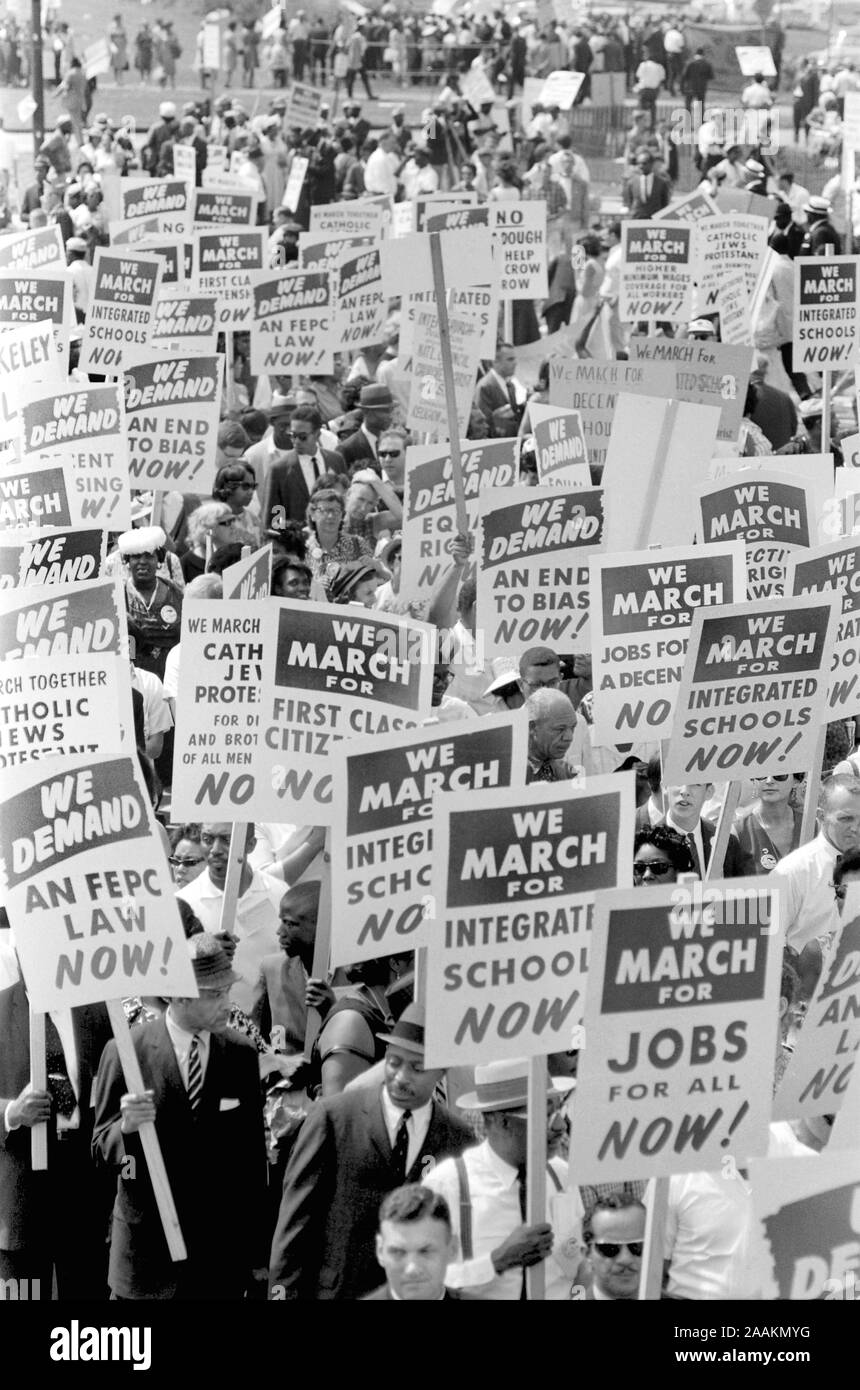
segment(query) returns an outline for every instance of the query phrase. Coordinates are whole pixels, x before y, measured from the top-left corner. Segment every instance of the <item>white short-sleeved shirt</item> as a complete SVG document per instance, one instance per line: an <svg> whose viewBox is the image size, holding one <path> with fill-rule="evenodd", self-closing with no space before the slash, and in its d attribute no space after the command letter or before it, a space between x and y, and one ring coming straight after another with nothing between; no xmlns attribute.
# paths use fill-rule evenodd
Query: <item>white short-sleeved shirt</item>
<svg viewBox="0 0 860 1390"><path fill-rule="evenodd" d="M279 921L279 906L285 890L284 881L260 872L254 872L250 885L238 900L235 918L229 929L239 938L233 962L233 970L241 976L241 981L234 985L231 996L233 1002L247 1013L251 1013L257 998L261 974L260 967L263 957L279 952L277 932ZM219 932L223 890L212 883L207 870L178 892L176 896L186 901L200 921L205 931L215 933Z"/></svg>
<svg viewBox="0 0 860 1390"><path fill-rule="evenodd" d="M813 840L786 855L771 872L784 880L787 892L787 904L785 938L786 943L798 951L814 937L826 935L839 922L833 883L833 876L838 852L821 832Z"/></svg>

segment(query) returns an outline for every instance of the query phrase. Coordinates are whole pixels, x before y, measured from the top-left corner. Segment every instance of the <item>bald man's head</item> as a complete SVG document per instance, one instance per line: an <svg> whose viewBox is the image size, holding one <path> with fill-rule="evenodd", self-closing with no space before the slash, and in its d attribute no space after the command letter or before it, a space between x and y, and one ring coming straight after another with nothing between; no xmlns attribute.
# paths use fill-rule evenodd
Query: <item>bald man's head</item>
<svg viewBox="0 0 860 1390"><path fill-rule="evenodd" d="M558 690L544 687L537 690L527 698L525 707L529 723L529 756L539 760L557 760L563 758L571 744L576 723L576 716L569 698Z"/></svg>

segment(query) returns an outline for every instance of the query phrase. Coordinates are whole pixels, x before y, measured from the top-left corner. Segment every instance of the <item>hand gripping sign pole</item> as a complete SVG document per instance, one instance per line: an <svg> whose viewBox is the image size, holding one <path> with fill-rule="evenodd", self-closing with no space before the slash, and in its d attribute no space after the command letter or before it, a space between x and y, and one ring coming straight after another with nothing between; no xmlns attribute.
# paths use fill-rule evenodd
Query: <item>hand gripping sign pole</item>
<svg viewBox="0 0 860 1390"><path fill-rule="evenodd" d="M187 1254L154 1122L146 1122L138 1130L171 1259L177 1261L187 1259ZM106 1005L125 1081L130 1093L142 1095L146 1089L121 1000L110 1000Z"/></svg>
<svg viewBox="0 0 860 1390"><path fill-rule="evenodd" d="M469 528L462 474L460 443L460 427L457 413L456 396L451 349L442 249L439 232L429 233L431 263L439 326L444 386L448 419L449 444L451 453L452 475L458 530L463 536L468 536Z"/></svg>

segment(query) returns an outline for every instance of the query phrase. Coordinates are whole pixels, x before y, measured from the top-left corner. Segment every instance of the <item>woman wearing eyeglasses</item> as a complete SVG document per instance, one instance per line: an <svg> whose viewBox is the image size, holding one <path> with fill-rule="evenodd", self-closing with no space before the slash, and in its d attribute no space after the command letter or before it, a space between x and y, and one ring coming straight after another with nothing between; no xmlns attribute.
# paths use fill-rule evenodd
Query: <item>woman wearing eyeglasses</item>
<svg viewBox="0 0 860 1390"><path fill-rule="evenodd" d="M790 800L794 782L791 774L779 774L754 779L758 794L755 800L737 814L733 828L744 852L752 857L754 874L767 875L782 858L800 845L802 809L793 807Z"/></svg>
<svg viewBox="0 0 860 1390"><path fill-rule="evenodd" d="M174 883L178 889L183 888L201 873L206 863L206 855L200 843L200 825L189 824L177 827L169 833L171 852L168 861L171 868Z"/></svg>
<svg viewBox="0 0 860 1390"><path fill-rule="evenodd" d="M636 887L659 885L675 882L680 874L695 874L695 868L690 850L682 836L668 826L658 825L637 832L634 838L633 880Z"/></svg>
<svg viewBox="0 0 860 1390"><path fill-rule="evenodd" d="M204 502L191 514L188 521L188 537L189 547L181 559L181 567L186 583L205 573L207 552L207 539L211 537L211 548L213 552L237 540L236 518L228 506L222 501Z"/></svg>
<svg viewBox="0 0 860 1390"><path fill-rule="evenodd" d="M211 495L228 508L234 517L232 541L257 548L261 543L261 531L259 514L254 508L256 477L252 467L242 459L224 466L218 470Z"/></svg>
<svg viewBox="0 0 860 1390"><path fill-rule="evenodd" d="M372 557L372 549L364 538L344 531L345 506L342 494L333 488L325 488L311 495L307 512L309 534L306 557L315 578L328 586L340 566L359 559Z"/></svg>

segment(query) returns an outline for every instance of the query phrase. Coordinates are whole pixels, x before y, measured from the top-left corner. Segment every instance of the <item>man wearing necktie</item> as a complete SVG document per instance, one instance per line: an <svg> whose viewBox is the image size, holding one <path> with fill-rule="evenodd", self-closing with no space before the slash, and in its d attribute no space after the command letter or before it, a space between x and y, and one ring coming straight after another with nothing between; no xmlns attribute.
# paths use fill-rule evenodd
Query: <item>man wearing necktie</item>
<svg viewBox="0 0 860 1390"><path fill-rule="evenodd" d="M114 1043L106 1048L96 1083L96 1115L93 1148L98 1161L115 1175L116 1190L111 1237L109 1283L115 1299L238 1300L265 1280L267 1251L266 1198L267 1167L257 1052L250 1041L228 1027L231 988L239 980L222 945L213 935L204 932L188 940L199 994L197 998L174 998L162 1018L131 1031L146 1089L142 1094L128 1094ZM187 1260L175 1262L170 1258L141 1146L139 1129L154 1120L187 1252ZM222 1219L226 1192L229 1207L227 1219Z"/></svg>
<svg viewBox="0 0 860 1390"><path fill-rule="evenodd" d="M433 1098L435 1089L444 1072L424 1069L424 1009L414 1004L406 1008L388 1035L382 1086L344 1090L341 1094L316 1102L300 1130L286 1168L281 1206L270 1259L270 1297L274 1300L309 1300L360 1299L380 1284L375 1249L380 1204L387 1193L407 1182L420 1181L436 1160L460 1152L475 1140L472 1128Z"/></svg>
<svg viewBox="0 0 860 1390"><path fill-rule="evenodd" d="M573 739L577 717L570 700L561 691L542 687L529 696L525 706L529 723L527 783L539 781L554 782L569 780L577 774L564 760Z"/></svg>
<svg viewBox="0 0 860 1390"><path fill-rule="evenodd" d="M667 810L661 824L665 824L682 836L690 851L696 873L704 880L710 863L712 845L716 828L713 824L701 817L702 806L714 793L713 783L669 786L664 788ZM720 878L738 877L754 874L753 856L744 851L735 833L730 831Z"/></svg>
<svg viewBox="0 0 860 1390"><path fill-rule="evenodd" d="M46 1016L47 1090L33 1090L30 1083L29 1008L23 978L0 990L0 1265L0 1279L39 1280L39 1292L29 1297L50 1300L53 1270L60 1298L107 1299L106 1235L110 1205L110 1186L99 1179L89 1151L94 1118L91 1097L94 1078L103 1050L112 1036L106 1008L102 1003L60 1010ZM31 1162L31 1136L34 1125L47 1123L48 1169L34 1173Z"/></svg>
<svg viewBox="0 0 860 1390"><path fill-rule="evenodd" d="M668 205L671 199L671 183L665 175L654 170L654 156L651 150L643 147L636 153L636 171L624 183L624 201L630 212L631 218L648 220Z"/></svg>
<svg viewBox="0 0 860 1390"><path fill-rule="evenodd" d="M265 482L261 510L264 529L278 534L287 520L305 522L309 498L317 481L324 473L346 474L347 467L341 452L322 448L320 442L322 418L318 409L310 405L295 406L290 419L293 448L273 454Z"/></svg>

